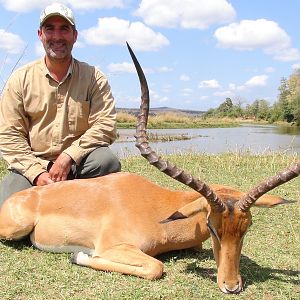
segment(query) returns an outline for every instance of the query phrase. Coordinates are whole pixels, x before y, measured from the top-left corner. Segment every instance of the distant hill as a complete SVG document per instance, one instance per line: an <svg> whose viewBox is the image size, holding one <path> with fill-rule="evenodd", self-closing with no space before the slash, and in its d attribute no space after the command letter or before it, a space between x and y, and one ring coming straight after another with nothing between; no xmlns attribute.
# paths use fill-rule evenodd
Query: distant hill
<svg viewBox="0 0 300 300"><path fill-rule="evenodd" d="M185 109L179 109L167 107L159 107L155 108L150 108L149 114L152 115L157 115L165 113L178 113L191 115L195 116L199 116L203 115L206 111L189 110ZM124 112L135 115L135 116L139 113L139 109L137 108L118 108L117 106L117 112Z"/></svg>

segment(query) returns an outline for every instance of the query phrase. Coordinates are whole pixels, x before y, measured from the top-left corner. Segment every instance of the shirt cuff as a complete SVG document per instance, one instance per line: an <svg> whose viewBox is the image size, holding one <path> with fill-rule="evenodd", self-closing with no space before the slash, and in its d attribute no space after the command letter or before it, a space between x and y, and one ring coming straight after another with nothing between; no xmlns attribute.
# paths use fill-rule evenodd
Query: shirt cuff
<svg viewBox="0 0 300 300"><path fill-rule="evenodd" d="M42 173L47 172L47 169L42 166L42 165L37 163L30 167L24 174L25 177L33 184L34 181L36 177Z"/></svg>
<svg viewBox="0 0 300 300"><path fill-rule="evenodd" d="M63 151L63 153L65 153L71 157L77 165L79 165L82 159L94 149L83 149L77 146L73 145L72 145Z"/></svg>

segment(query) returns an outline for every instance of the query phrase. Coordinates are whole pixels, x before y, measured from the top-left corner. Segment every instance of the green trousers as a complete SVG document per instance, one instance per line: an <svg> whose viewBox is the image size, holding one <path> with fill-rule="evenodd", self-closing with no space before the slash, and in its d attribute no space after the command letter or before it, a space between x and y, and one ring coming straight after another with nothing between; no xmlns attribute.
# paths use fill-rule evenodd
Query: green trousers
<svg viewBox="0 0 300 300"><path fill-rule="evenodd" d="M91 178L106 175L110 173L119 172L121 169L121 165L118 159L110 149L109 147L99 147L86 156L81 162L79 166L73 165L68 178L71 179L76 179ZM3 179L0 185L0 208L5 199L6 199L11 195L16 192L32 187L31 182L25 177L16 171L12 169Z"/></svg>

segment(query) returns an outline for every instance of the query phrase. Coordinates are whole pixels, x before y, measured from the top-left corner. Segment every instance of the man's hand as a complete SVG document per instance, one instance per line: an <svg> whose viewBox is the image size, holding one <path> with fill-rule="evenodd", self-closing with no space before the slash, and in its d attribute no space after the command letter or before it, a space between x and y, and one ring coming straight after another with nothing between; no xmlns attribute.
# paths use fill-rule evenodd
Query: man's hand
<svg viewBox="0 0 300 300"><path fill-rule="evenodd" d="M48 172L44 172L37 176L35 180L34 179L34 184L38 186L47 185L55 182L50 178L50 176Z"/></svg>
<svg viewBox="0 0 300 300"><path fill-rule="evenodd" d="M71 157L67 154L63 153L61 153L57 158L49 171L49 173L50 177L53 182L57 182L66 180L69 173L70 172L73 161Z"/></svg>

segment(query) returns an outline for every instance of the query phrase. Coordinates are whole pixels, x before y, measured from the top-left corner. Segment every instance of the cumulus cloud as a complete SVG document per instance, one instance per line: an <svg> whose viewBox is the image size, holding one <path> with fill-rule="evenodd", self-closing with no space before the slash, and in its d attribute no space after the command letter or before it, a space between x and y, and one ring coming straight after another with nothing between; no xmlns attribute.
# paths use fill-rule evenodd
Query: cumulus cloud
<svg viewBox="0 0 300 300"><path fill-rule="evenodd" d="M258 75L254 76L247 81L245 82L245 86L250 87L265 86L267 83L268 76L266 75Z"/></svg>
<svg viewBox="0 0 300 300"><path fill-rule="evenodd" d="M276 71L274 67L267 67L267 69L266 67L264 71L267 73L274 73Z"/></svg>
<svg viewBox="0 0 300 300"><path fill-rule="evenodd" d="M228 1L224 0L191 0L187 1L177 0L142 0L139 7L135 12L135 15L142 17L146 24L151 25L172 28L176 27L189 28L205 29L214 24L222 24L230 22L234 20L236 14L234 9Z"/></svg>
<svg viewBox="0 0 300 300"><path fill-rule="evenodd" d="M213 79L211 80L205 80L200 82L198 86L200 88L204 88L217 89L221 87L217 80Z"/></svg>
<svg viewBox="0 0 300 300"><path fill-rule="evenodd" d="M239 50L252 50L260 48L267 54L272 55L275 59L283 61L290 61L300 59L300 54L299 50L291 47L291 40L289 36L276 22L263 19L259 19L257 20L243 20L238 23L233 23L227 26L220 27L215 31L214 35L217 40L220 47L231 48Z"/></svg>
<svg viewBox="0 0 300 300"><path fill-rule="evenodd" d="M85 1L79 0L69 0L64 2L75 9L107 9L116 7L117 8L122 8L125 6L123 0L83 0Z"/></svg>
<svg viewBox="0 0 300 300"><path fill-rule="evenodd" d="M164 73L171 72L174 70L171 68L166 66L162 66L162 67L157 68L157 71L160 73Z"/></svg>
<svg viewBox="0 0 300 300"><path fill-rule="evenodd" d="M168 101L169 100L167 96L163 96L159 95L156 91L150 89L149 92L150 97L153 101L154 102L159 103L163 103Z"/></svg>
<svg viewBox="0 0 300 300"><path fill-rule="evenodd" d="M300 69L300 63L297 63L292 65L292 69L296 70Z"/></svg>
<svg viewBox="0 0 300 300"><path fill-rule="evenodd" d="M221 97L233 97L234 93L232 91L226 90L228 91L218 91L213 94L214 96Z"/></svg>
<svg viewBox="0 0 300 300"><path fill-rule="evenodd" d="M24 49L26 45L24 41L22 40L20 36L17 35L10 32L5 31L4 29L0 29L0 49L2 49L6 51L7 53L12 54L16 54L21 53Z"/></svg>
<svg viewBox="0 0 300 300"><path fill-rule="evenodd" d="M193 92L193 90L189 88L185 88L183 89L182 90L182 95L186 97L191 96L191 95Z"/></svg>
<svg viewBox="0 0 300 300"><path fill-rule="evenodd" d="M74 9L82 10L93 9L106 9L116 7L120 8L124 7L124 0L84 0L86 1L78 0L60 0L59 2L63 3L69 6ZM0 0L0 1L6 10L17 12L28 12L35 9L41 9L50 4L54 2L58 2L59 1L47 0Z"/></svg>
<svg viewBox="0 0 300 300"><path fill-rule="evenodd" d="M191 78L187 75L186 74L182 74L179 79L182 81L189 81L190 79Z"/></svg>
<svg viewBox="0 0 300 300"><path fill-rule="evenodd" d="M87 44L99 45L103 46L108 45L123 45L126 41L136 50L148 51L157 50L169 44L168 39L160 33L155 32L151 29L140 22L134 22L130 23L129 21L122 19L114 17L109 18L99 18L97 26L81 31L80 33Z"/></svg>
<svg viewBox="0 0 300 300"><path fill-rule="evenodd" d="M124 62L122 63L112 63L108 65L108 71L111 73L136 73L134 65L132 63Z"/></svg>

